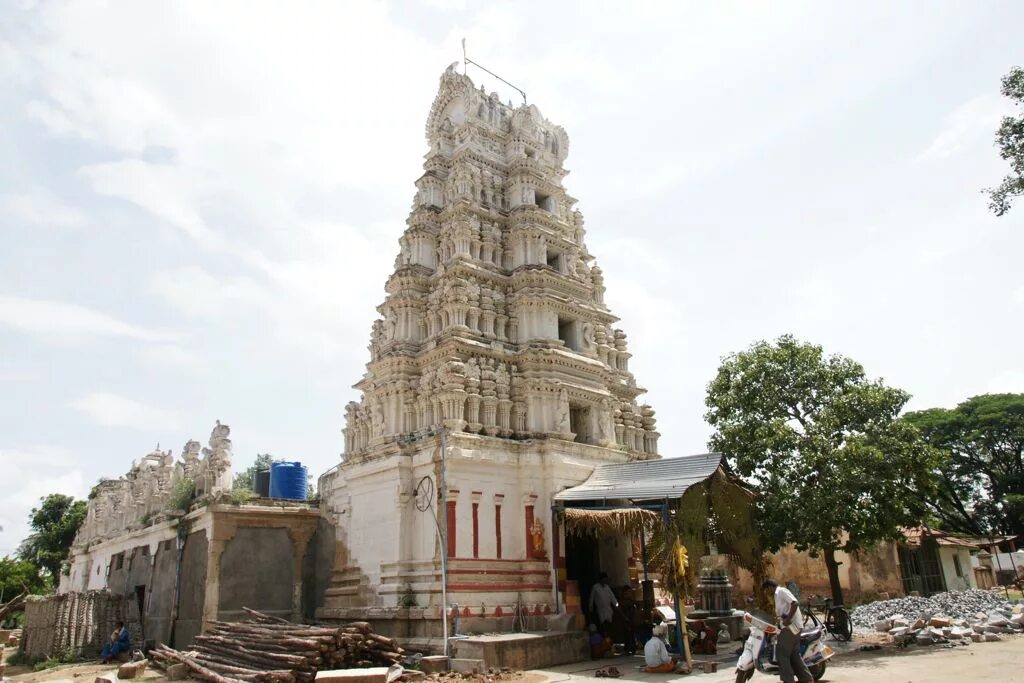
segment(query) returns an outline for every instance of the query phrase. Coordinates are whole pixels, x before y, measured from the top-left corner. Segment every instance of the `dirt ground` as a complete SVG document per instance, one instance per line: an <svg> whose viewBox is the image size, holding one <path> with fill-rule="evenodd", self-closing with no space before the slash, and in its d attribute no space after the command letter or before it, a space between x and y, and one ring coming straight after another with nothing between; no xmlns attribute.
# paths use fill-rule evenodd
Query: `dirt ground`
<svg viewBox="0 0 1024 683"><path fill-rule="evenodd" d="M890 648L879 651L850 654L832 659L822 683L910 683L963 682L989 680L1004 683L1024 682L1024 637L1012 637L998 643L980 643L948 649L937 647L913 647L901 652ZM15 681L30 683L65 681L73 683L91 683L99 675L117 670L110 665L94 664L75 664L36 672L8 669L7 676ZM620 660L616 663L625 676L618 680L646 683L679 683L686 681L705 683L725 683L734 681L735 675L730 663L721 664L717 674L696 673L689 676L645 674L627 666ZM598 679L593 676L600 664L579 663L541 672L527 672L519 681L529 683L606 683L608 679ZM774 683L778 678L756 673L751 682ZM149 670L141 681L154 682L161 678L160 672ZM600 663L607 665L610 659Z"/></svg>
<svg viewBox="0 0 1024 683"><path fill-rule="evenodd" d="M951 649L936 647L913 647L900 652L890 647L879 651L861 652L833 658L821 683L915 683L997 681L1001 683L1024 682L1024 635L993 643L976 643ZM732 683L735 679L735 672L730 663L721 664L716 674L692 674L688 676L647 674L625 667L620 661L617 665L623 674L622 682L629 681L647 683L678 683L691 680L697 683ZM543 672L547 677L547 683L607 683L608 679L593 678L596 669L586 669L578 663ZM776 683L778 676L771 677L757 672L750 682Z"/></svg>

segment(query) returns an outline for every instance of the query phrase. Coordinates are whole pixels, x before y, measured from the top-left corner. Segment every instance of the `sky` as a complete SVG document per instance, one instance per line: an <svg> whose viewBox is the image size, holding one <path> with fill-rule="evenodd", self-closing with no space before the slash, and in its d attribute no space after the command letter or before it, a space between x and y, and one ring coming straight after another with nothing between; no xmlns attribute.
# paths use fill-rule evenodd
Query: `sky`
<svg viewBox="0 0 1024 683"><path fill-rule="evenodd" d="M1013 106L999 94L999 77L1024 61L1024 4L1017 2L704 3L528 2L480 4L455 0L413 2L0 2L0 555L13 552L26 533L29 509L50 491L83 496L100 477L117 477L156 446L178 453L189 438L206 442L216 419L231 425L236 469L244 469L259 452L306 463L314 476L340 461L344 409L368 359L367 343L427 150L423 127L443 69L460 57L463 36L471 57L515 84L571 137L566 184L586 219L588 247L604 270L608 304L629 336L633 371L657 412L664 456L705 451L704 394L722 356L787 332L862 362L868 374L913 393L910 409L952 405L979 392L1024 392L1024 204L1000 219L988 212L982 188L995 185L1009 168L992 145L994 129ZM470 66L470 77L508 98L515 93Z"/></svg>

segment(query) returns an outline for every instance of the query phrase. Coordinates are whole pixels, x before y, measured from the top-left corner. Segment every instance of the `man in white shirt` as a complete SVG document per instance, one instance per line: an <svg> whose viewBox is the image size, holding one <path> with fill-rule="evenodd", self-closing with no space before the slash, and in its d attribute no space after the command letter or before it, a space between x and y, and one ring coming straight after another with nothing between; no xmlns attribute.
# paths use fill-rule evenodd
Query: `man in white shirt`
<svg viewBox="0 0 1024 683"><path fill-rule="evenodd" d="M596 621L600 629L605 623L611 623L613 619L613 610L618 607L618 602L612 590L608 584L608 577L606 573L601 573L596 584L592 587L589 599L589 609L591 613L596 613Z"/></svg>
<svg viewBox="0 0 1024 683"><path fill-rule="evenodd" d="M798 680L802 683L813 683L814 679L803 660L799 652L800 634L803 623L803 617L797 599L789 589L780 586L773 579L764 579L763 589L771 595L774 600L776 614L780 619L782 627L776 641L776 655L781 679L785 683L793 683Z"/></svg>
<svg viewBox="0 0 1024 683"><path fill-rule="evenodd" d="M653 626L652 636L644 646L644 654L646 666L644 670L649 673L674 673L677 660L669 655L663 636L666 632L667 626L663 623Z"/></svg>

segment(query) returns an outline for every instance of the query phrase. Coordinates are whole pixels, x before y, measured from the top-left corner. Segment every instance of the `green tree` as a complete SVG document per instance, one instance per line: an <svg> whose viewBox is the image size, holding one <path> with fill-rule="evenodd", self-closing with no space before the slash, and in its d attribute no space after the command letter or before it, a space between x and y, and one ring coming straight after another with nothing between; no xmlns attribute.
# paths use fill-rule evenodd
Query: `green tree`
<svg viewBox="0 0 1024 683"><path fill-rule="evenodd" d="M901 537L901 527L919 524L925 509L920 497L933 491L933 473L941 456L924 442L917 430L897 417L910 396L906 392L866 378L862 365L840 355L825 357L820 346L803 343L786 334L772 343L760 340L745 351L725 356L716 376L708 386L706 419L716 430L708 445L727 456L727 463L756 490L758 524L765 546L772 551L788 544L824 557L834 601L843 603L835 551L853 552Z"/></svg>
<svg viewBox="0 0 1024 683"><path fill-rule="evenodd" d="M1009 209L1014 199L1024 193L1024 115L1020 116L1004 116L996 132L995 143L1000 151L1000 156L1009 162L1011 171L997 187L987 189L990 199L990 209L998 216L1004 215ZM1011 99L1018 108L1024 103L1024 69L1015 66L1002 80L1001 93Z"/></svg>
<svg viewBox="0 0 1024 683"><path fill-rule="evenodd" d="M28 589L31 593L36 594L45 592L47 588L47 581L40 573L38 568L30 562L4 555L0 560L0 604L20 594L24 589Z"/></svg>
<svg viewBox="0 0 1024 683"><path fill-rule="evenodd" d="M78 530L85 518L87 503L62 494L51 494L41 499L40 507L31 509L30 518L30 525L32 532L18 549L18 557L31 563L46 574L48 579L55 585L59 578L63 562L67 559L71 545Z"/></svg>
<svg viewBox="0 0 1024 683"><path fill-rule="evenodd" d="M233 482L233 490L254 490L255 473L260 470L269 470L275 459L269 454L257 454L253 465L245 470L235 475Z"/></svg>
<svg viewBox="0 0 1024 683"><path fill-rule="evenodd" d="M938 488L935 496L929 501L932 514L942 527L948 530L983 535L994 533L1024 534L1024 394L987 394L970 398L952 409L935 408L906 414L905 419L919 429L927 441L948 455L939 470Z"/></svg>

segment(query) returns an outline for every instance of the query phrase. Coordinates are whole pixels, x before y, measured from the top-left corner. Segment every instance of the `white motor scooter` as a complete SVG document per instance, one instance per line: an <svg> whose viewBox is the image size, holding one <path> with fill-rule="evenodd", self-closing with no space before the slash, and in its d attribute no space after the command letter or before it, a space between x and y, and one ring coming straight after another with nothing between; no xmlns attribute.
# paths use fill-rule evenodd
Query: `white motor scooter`
<svg viewBox="0 0 1024 683"><path fill-rule="evenodd" d="M736 672L736 683L744 683L752 677L755 669L764 673L777 674L778 668L775 656L775 641L779 631L778 627L748 613L744 613L744 620L748 626L750 633L746 641L738 662ZM799 645L802 658L816 681L822 678L825 672L828 660L834 655L834 651L821 640L823 629L819 627L801 632Z"/></svg>

